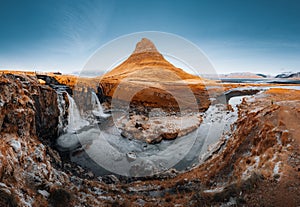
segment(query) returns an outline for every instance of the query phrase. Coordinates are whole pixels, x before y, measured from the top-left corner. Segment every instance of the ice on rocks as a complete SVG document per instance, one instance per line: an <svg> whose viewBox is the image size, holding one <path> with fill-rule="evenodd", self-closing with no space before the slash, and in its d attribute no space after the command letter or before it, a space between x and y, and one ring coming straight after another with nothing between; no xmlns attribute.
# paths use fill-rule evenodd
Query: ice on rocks
<svg viewBox="0 0 300 207"><path fill-rule="evenodd" d="M20 152L21 148L21 143L18 141L13 139L13 141L12 139L9 143L12 148L13 148L16 153Z"/></svg>
<svg viewBox="0 0 300 207"><path fill-rule="evenodd" d="M50 193L45 190L38 190L38 193L47 198L47 196L48 198L50 194L48 194Z"/></svg>
<svg viewBox="0 0 300 207"><path fill-rule="evenodd" d="M280 161L276 163L274 167L273 172L274 175L279 174L280 166L281 162Z"/></svg>

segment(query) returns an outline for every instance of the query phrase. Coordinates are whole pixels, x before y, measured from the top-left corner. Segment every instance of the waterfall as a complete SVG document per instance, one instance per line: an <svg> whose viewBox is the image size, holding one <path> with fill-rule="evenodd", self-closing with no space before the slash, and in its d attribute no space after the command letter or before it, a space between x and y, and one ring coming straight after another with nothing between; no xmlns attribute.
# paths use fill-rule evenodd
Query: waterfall
<svg viewBox="0 0 300 207"><path fill-rule="evenodd" d="M69 101L69 110L68 122L67 131L69 132L73 132L78 130L84 127L85 126L89 125L89 122L81 118L81 116L78 108L73 98L68 94L67 94Z"/></svg>
<svg viewBox="0 0 300 207"><path fill-rule="evenodd" d="M93 110L93 114L98 117L102 117L105 118L110 116L109 114L105 114L103 111L103 109L101 104L98 98L98 97L95 92L92 92L92 104L97 106L96 110Z"/></svg>
<svg viewBox="0 0 300 207"><path fill-rule="evenodd" d="M58 123L58 135L62 134L66 132L67 122L65 118L66 113L66 109L65 100L63 94L63 93L67 93L63 91L57 91L57 99L58 107L60 114L59 112Z"/></svg>

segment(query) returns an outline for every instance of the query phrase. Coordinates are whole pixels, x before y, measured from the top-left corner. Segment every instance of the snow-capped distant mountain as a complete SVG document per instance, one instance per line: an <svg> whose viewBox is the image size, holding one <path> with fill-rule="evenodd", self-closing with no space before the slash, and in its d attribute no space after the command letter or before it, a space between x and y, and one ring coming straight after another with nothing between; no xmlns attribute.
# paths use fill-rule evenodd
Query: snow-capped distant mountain
<svg viewBox="0 0 300 207"><path fill-rule="evenodd" d="M277 74L279 75L275 76L275 78L300 78L300 72L293 73L291 72L286 72L288 73Z"/></svg>

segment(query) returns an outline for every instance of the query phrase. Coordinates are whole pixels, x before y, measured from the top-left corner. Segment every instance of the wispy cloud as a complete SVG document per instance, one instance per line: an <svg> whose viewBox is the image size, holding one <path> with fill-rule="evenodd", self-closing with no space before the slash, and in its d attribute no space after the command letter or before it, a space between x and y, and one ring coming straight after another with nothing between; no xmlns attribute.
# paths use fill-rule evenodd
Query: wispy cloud
<svg viewBox="0 0 300 207"><path fill-rule="evenodd" d="M63 36L63 43L60 47L55 49L60 52L72 55L73 54L83 54L89 52L98 47L102 40L101 39L106 31L107 24L109 23L110 15L112 15L113 4L111 3L108 4L101 1L83 1L80 3L74 4L71 2L59 8L61 13L62 18L60 22L58 22L58 28L61 32Z"/></svg>

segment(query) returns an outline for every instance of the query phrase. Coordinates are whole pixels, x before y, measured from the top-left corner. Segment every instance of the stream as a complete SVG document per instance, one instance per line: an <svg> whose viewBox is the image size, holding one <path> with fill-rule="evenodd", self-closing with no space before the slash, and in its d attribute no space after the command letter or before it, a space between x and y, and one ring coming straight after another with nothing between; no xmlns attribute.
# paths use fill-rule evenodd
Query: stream
<svg viewBox="0 0 300 207"><path fill-rule="evenodd" d="M143 141L135 140L130 140L121 136L120 131L116 128L113 118L108 114L104 114L103 109L99 109L100 104L95 108L99 111L93 111L94 114L103 113L101 118L98 123L88 125L87 121L78 116L79 112L75 102L70 95L68 97L70 102L67 132L61 135L57 140L57 146L60 151L69 152L72 161L90 170L97 176L112 174L127 176L142 177L149 176L174 168L179 171L184 171L199 164L204 158L213 143L217 143L221 136L230 133L230 125L236 121L237 117L237 112L229 113L224 104L217 104L211 105L207 111L201 114L203 121L198 129L186 135L174 140L165 140L156 144L149 144Z"/></svg>
<svg viewBox="0 0 300 207"><path fill-rule="evenodd" d="M203 120L200 126L195 131L174 140L164 140L156 144L149 144L143 141L133 139L131 140L122 137L113 120L113 116L104 113L101 105L96 94L92 96L95 103L95 108L92 112L95 117L102 117L91 124L80 116L78 109L75 102L71 96L68 96L70 102L67 132L61 135L57 140L57 146L60 151L69 152L71 161L76 163L85 168L90 170L97 176L111 174L134 177L140 177L151 176L165 171L171 168L181 171L185 171L202 163L213 153L220 148L220 139L223 138L223 143L231 134L231 125L238 119L238 110L237 106L241 103L243 98L250 97L259 91L265 90L272 87L256 87L248 95L244 93L250 88L240 88L227 92L231 96L227 98L228 104L232 105L233 111L227 110L225 104L212 104L207 111L201 114ZM289 86L285 87L279 86L279 88L300 89L300 86ZM238 90L243 92L236 94ZM235 94L238 96L231 95Z"/></svg>

